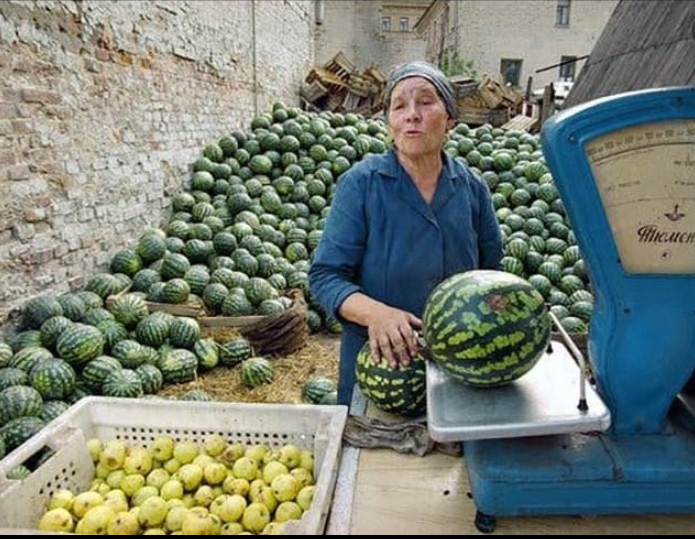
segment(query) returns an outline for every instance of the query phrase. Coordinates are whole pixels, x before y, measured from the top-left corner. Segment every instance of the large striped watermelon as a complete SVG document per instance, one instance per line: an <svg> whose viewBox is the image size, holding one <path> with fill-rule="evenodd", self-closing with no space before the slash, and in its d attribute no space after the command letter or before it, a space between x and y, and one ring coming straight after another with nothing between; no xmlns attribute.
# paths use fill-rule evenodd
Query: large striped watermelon
<svg viewBox="0 0 695 539"><path fill-rule="evenodd" d="M436 287L427 300L423 320L423 335L432 358L455 379L472 386L488 387L505 385L520 377L531 369L541 357L549 342L551 325L543 297L534 287L522 278L503 272L488 270L475 270L452 276Z"/></svg>
<svg viewBox="0 0 695 539"><path fill-rule="evenodd" d="M425 360L419 356L415 358L408 367L391 368L385 358L380 358L377 362L372 358L368 340L358 354L356 362L356 379L361 392L367 398L378 408L384 411L400 415L414 416L424 413L426 408L426 379Z"/></svg>

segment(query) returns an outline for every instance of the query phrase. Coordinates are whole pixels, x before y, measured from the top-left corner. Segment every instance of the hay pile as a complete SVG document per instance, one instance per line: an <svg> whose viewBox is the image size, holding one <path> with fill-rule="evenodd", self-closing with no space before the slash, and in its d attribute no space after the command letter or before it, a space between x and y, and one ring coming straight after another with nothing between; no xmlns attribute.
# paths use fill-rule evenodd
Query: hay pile
<svg viewBox="0 0 695 539"><path fill-rule="evenodd" d="M311 336L304 347L292 354L274 359L269 357L274 367L274 378L272 383L255 388L248 388L241 383L239 368L216 367L210 371L199 374L197 380L187 383L166 385L157 395L166 397L177 397L193 389L204 389L217 401L224 402L286 403L302 404L301 391L302 387L307 380L315 376L325 376L337 383L338 375L338 341L337 337Z"/></svg>

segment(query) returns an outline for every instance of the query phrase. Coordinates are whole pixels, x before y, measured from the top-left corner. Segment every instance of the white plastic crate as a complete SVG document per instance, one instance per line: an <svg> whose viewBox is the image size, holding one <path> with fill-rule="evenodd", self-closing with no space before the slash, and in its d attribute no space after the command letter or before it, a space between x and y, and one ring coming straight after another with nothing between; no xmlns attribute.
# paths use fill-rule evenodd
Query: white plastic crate
<svg viewBox="0 0 695 539"><path fill-rule="evenodd" d="M177 441L186 439L201 442L210 434L220 434L230 442L239 442L250 445L260 443L276 449L289 442L314 452L316 489L311 509L304 514L302 520L286 524L284 533L290 535L322 535L330 507L337 475L347 408L343 406L290 405L278 404L238 404L180 401L127 399L89 397L82 400L31 439L0 461L0 528L23 534L35 527L51 496L57 489L66 488L76 491L87 489L94 476L94 467L86 448L86 440L96 436L104 441L119 439L133 445L147 445L159 436L168 435ZM54 450L55 454L23 481L7 480L7 473L46 446Z"/></svg>

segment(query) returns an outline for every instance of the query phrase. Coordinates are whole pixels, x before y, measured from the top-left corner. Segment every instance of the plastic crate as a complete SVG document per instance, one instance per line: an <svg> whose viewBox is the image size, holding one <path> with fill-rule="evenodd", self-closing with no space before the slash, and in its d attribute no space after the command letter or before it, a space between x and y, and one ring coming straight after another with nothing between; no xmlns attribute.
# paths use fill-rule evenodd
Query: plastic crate
<svg viewBox="0 0 695 539"><path fill-rule="evenodd" d="M230 442L239 442L250 445L260 443L276 449L289 442L314 452L316 488L312 506L301 519L285 525L284 533L290 535L319 535L323 532L330 507L337 475L347 408L343 406L289 405L279 404L239 404L89 397L82 400L17 449L0 461L0 527L22 533L35 527L51 495L58 489L84 490L90 485L95 469L86 448L86 440L96 436L104 441L119 439L133 445L146 445L164 434L177 440L193 440L201 442L210 434L220 434ZM45 447L50 447L56 453L28 477L20 481L7 479L7 473Z"/></svg>

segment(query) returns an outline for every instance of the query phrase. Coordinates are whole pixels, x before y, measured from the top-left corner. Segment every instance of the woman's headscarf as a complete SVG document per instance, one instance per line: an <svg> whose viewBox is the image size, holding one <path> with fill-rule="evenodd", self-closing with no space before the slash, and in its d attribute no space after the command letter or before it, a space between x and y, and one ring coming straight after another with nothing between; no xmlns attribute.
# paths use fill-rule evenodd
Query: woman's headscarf
<svg viewBox="0 0 695 539"><path fill-rule="evenodd" d="M425 62L417 61L403 64L398 67L389 75L384 94L384 113L388 114L392 93L395 86L404 79L415 77L420 77L425 79L434 86L438 94L444 103L449 117L453 119L457 119L457 114L456 101L453 88L447 77L435 66Z"/></svg>

